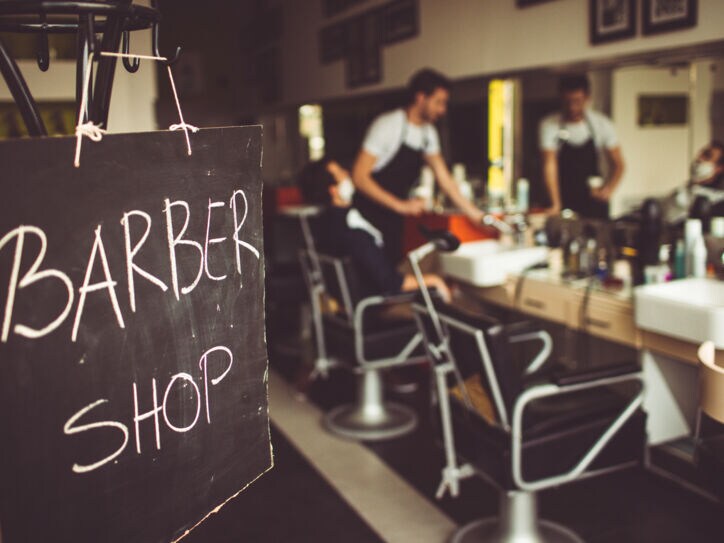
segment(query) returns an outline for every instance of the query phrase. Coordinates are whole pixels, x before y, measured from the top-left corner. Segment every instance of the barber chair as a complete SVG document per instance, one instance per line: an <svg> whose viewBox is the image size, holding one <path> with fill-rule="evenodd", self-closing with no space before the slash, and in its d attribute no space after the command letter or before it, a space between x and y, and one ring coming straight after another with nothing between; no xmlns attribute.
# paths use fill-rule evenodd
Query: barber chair
<svg viewBox="0 0 724 543"><path fill-rule="evenodd" d="M715 362L715 347L712 341L708 341L701 345L698 352L698 357L701 363L701 392L699 422L697 429L696 458L699 469L706 473L705 479L710 483L712 491L720 500L724 500L724 367L718 366ZM701 429L703 417L708 417L711 429L703 436Z"/></svg>
<svg viewBox="0 0 724 543"><path fill-rule="evenodd" d="M581 541L577 535L563 526L537 518L536 493L541 490L640 464L644 457L646 416L642 409L643 377L636 363L574 371L556 368L549 360L552 342L548 334L529 323L502 324L481 316L474 316L426 297L425 304L413 303L413 310L434 368L446 463L438 493L438 499L447 491L457 497L462 479L476 475L495 485L500 491L499 517L481 520L460 528L452 538L453 542L491 541L504 542ZM530 363L524 363L520 352L538 347Z"/></svg>
<svg viewBox="0 0 724 543"><path fill-rule="evenodd" d="M357 399L353 404L339 406L325 415L324 424L332 433L348 438L367 441L383 440L401 436L414 430L417 425L417 417L414 411L404 406L385 401L381 371L410 364L428 363L422 344L421 335L412 319L385 319L384 315L391 307L411 303L416 293L407 293L391 296L365 296L350 259L334 257L305 249L300 256L310 296L317 344L317 369L336 360L345 363L359 376Z"/></svg>

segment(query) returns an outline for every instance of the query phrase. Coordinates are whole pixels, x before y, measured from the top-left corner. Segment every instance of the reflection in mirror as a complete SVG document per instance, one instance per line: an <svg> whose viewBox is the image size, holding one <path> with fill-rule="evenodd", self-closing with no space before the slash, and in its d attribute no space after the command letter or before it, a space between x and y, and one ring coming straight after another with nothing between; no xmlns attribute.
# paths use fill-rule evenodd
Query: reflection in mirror
<svg viewBox="0 0 724 543"><path fill-rule="evenodd" d="M680 55L669 61L662 55L654 61L618 66L614 65L585 70L591 82L590 108L605 114L613 121L626 165L621 184L611 200L611 217L618 216L639 205L645 197L666 195L689 182L691 162L700 150L711 141L724 139L724 56L708 56L683 62ZM538 137L539 124L543 117L560 109L557 88L559 75L569 70L550 69L520 74L522 105L522 125L518 137L522 151L513 178L526 177L531 181L531 207L546 207L549 203L542 176ZM605 178L607 161L599 160Z"/></svg>

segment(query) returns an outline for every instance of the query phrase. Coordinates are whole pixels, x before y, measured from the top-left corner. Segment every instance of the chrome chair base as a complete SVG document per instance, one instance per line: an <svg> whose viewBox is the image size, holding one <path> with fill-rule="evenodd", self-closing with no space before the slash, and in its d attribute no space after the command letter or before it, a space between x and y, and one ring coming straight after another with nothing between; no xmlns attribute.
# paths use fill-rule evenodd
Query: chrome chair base
<svg viewBox="0 0 724 543"><path fill-rule="evenodd" d="M384 402L383 384L379 370L367 370L359 376L357 396L357 402L353 404L343 405L333 409L324 416L324 425L332 433L348 439L367 441L379 441L399 437L411 432L417 427L418 419L414 411L402 405Z"/></svg>
<svg viewBox="0 0 724 543"><path fill-rule="evenodd" d="M414 411L403 405L387 403L381 409L367 410L362 406L350 404L340 406L331 410L324 418L324 424L330 432L345 438L364 441L379 441L399 437L414 431L418 423L417 415Z"/></svg>
<svg viewBox="0 0 724 543"><path fill-rule="evenodd" d="M500 517L483 519L466 525L457 530L450 539L451 543L585 543L579 536L567 528L554 522L538 519L537 508L537 496L533 493L522 491L502 492L500 503Z"/></svg>
<svg viewBox="0 0 724 543"><path fill-rule="evenodd" d="M539 521L535 532L530 534L507 534L501 533L501 527L499 518L489 518L473 522L462 527L455 532L449 541L451 543L557 543L583 543L582 539L573 532L562 526L549 521Z"/></svg>

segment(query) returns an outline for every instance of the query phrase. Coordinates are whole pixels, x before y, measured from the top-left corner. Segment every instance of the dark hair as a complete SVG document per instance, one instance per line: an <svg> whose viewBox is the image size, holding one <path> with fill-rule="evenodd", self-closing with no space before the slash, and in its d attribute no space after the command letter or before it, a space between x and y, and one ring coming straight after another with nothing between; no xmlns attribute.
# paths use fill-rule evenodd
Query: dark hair
<svg viewBox="0 0 724 543"><path fill-rule="evenodd" d="M717 161L717 165L724 166L724 143L717 140L712 140L708 146L714 149L719 149L720 155Z"/></svg>
<svg viewBox="0 0 724 543"><path fill-rule="evenodd" d="M331 197L329 193L329 187L335 183L333 175L326 169L332 158L324 157L308 164L299 173L297 181L305 203L312 205L328 206L331 202Z"/></svg>
<svg viewBox="0 0 724 543"><path fill-rule="evenodd" d="M427 97L433 94L439 88L449 91L451 87L451 83L449 79L440 73L428 68L420 70L413 74L408 83L408 103L414 102L416 95L421 92Z"/></svg>
<svg viewBox="0 0 724 543"><path fill-rule="evenodd" d="M581 90L587 95L590 94L590 83L588 77L584 74L571 74L562 76L559 80L558 90L560 94Z"/></svg>

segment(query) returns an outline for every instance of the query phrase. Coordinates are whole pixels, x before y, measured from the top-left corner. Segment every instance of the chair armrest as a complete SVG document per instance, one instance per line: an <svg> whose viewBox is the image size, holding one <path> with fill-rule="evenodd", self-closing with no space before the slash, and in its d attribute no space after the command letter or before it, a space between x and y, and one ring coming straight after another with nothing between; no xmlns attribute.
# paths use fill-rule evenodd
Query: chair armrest
<svg viewBox="0 0 724 543"><path fill-rule="evenodd" d="M522 490L535 491L565 483L577 478L587 471L593 462L618 431L634 414L643 405L644 386L642 373L637 365L628 363L609 366L611 374L604 372L608 368L594 369L588 374L589 378L559 385L552 382L535 386L524 391L518 398L514 406L511 429L511 458L514 483ZM526 407L537 399L622 383L637 380L641 386L638 392L576 464L568 472L533 481L527 481L523 476L522 464L523 460L523 415ZM583 374L585 372L570 372Z"/></svg>
<svg viewBox="0 0 724 543"><path fill-rule="evenodd" d="M551 381L557 385L563 387L585 383L640 372L640 366L635 362L624 362L611 365L591 368L586 368L553 373Z"/></svg>
<svg viewBox="0 0 724 543"><path fill-rule="evenodd" d="M528 321L506 325L505 329L508 335L508 339L509 343L517 343L533 341L540 341L542 345L540 350L527 366L524 373L528 376L532 375L539 371L546 363L549 359L553 349L553 342L549 333L533 323Z"/></svg>
<svg viewBox="0 0 724 543"><path fill-rule="evenodd" d="M417 357L411 358L411 353L422 343L422 335L419 331L411 336L407 345L395 356L381 360L369 360L366 356L364 349L365 325L365 313L372 308L388 306L410 304L418 298L420 291L411 291L387 296L373 296L362 299L355 307L353 327L354 331L355 351L358 362L368 369L384 368L409 362L414 363L424 361L427 357Z"/></svg>

